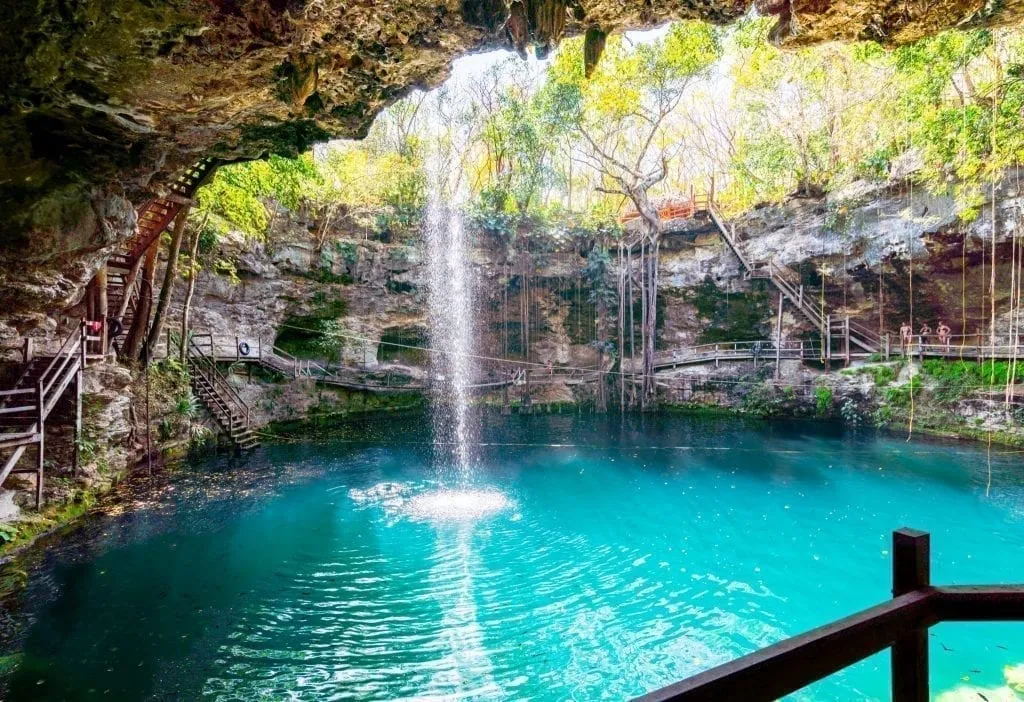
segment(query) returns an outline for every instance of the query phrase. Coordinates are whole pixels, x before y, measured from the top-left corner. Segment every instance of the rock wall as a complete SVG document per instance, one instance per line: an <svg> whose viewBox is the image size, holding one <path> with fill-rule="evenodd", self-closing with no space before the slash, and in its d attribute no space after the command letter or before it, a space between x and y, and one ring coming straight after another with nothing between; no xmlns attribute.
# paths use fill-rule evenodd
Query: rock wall
<svg viewBox="0 0 1024 702"><path fill-rule="evenodd" d="M0 71L7 79L0 96L0 200L5 205L0 227L0 256L29 268L0 276L0 301L11 303L10 317L0 320L0 336L12 325L24 327L28 317L72 305L80 295L81 280L99 265L105 247L132 234L126 204L164 193L173 176L207 155L232 160L296 154L330 138L363 136L375 114L413 88L435 86L446 78L455 57L500 46L521 51L532 44L541 55L564 36L579 34L602 38L608 32L651 27L675 19L700 18L723 24L747 13L752 2L730 0L649 2L645 0L453 0L442 1L314 0L81 0L73 2L10 0L0 5ZM946 28L1019 22L1023 13L1020 3L985 3L980 0L952 0L923 4L860 0L829 2L756 0L757 11L778 16L775 38L785 45L865 38L897 45Z"/></svg>
<svg viewBox="0 0 1024 702"><path fill-rule="evenodd" d="M756 262L773 261L804 281L806 291L832 312L893 331L913 312L913 323L945 321L957 332L987 329L994 217L998 331L1003 336L1008 324L1012 245L1024 202L1015 174L998 187L995 208L986 202L979 217L966 225L958 219L952 199L925 194L899 184L857 184L826 199L799 199L755 209L732 222L747 258ZM193 329L211 333L230 350L236 338L255 344L296 344L318 363L344 364L371 379L428 377L429 356L411 348L430 345L424 246L415 236L398 244L373 241L358 232L336 231L321 250L314 244L315 225L281 209L263 242L230 234L215 251L206 252L193 303ZM882 426L909 424L933 431L978 437L994 431L1001 441L1021 441L1017 409L1006 403L1000 388L986 394L961 382L959 391L935 368L902 359L828 371L823 365L784 361L777 373L770 353L760 362L694 366L659 375L661 400L668 405L713 407L760 415L841 416L845 421ZM595 299L595 282L582 275L588 260L578 252L508 251L481 234L471 256L477 294L475 328L480 356L511 358L556 368L598 369L608 372L605 393L611 407L618 405L616 351L600 351L601 342L617 342L616 302L599 312ZM774 338L779 296L769 282L747 279L736 256L714 232L706 230L665 235L661 260L659 349L678 348L707 342ZM52 464L47 497L58 501L82 490L101 489L120 476L145 453L145 376L113 364L97 364L87 373L82 472L74 481L69 474L71 442L68 428L55 428L48 448ZM231 376L258 424L421 406L421 394L378 395L323 386L310 380L236 368ZM190 396L185 375L175 362L158 363L149 377L152 437L156 448L180 453L216 426ZM595 386L558 383L532 389L533 404L595 403ZM331 360L302 345L304 332L325 325L341 334L341 354ZM788 302L782 316L783 340L811 339L814 329ZM28 320L46 345L61 337L57 319ZM178 282L167 327L177 331L185 284ZM84 237L80 248L101 251L108 240ZM614 256L602 284L615 290ZM529 335L525 340L520 321L529 309ZM522 272L530 271L530 293L524 297ZM60 287L41 286L38 295L58 295ZM515 404L525 399L517 388L509 397ZM26 483L15 502L29 500ZM500 392L482 401L503 402Z"/></svg>

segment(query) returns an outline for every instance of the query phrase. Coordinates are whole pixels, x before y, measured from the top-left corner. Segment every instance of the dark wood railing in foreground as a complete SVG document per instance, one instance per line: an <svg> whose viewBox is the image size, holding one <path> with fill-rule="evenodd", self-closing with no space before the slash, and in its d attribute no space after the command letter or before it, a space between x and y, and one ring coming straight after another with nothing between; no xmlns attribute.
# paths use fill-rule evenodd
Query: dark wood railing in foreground
<svg viewBox="0 0 1024 702"><path fill-rule="evenodd" d="M792 693L887 648L891 649L891 689L893 702L929 702L928 628L940 622L953 621L1024 621L1024 585L960 586L937 587L930 584L930 541L928 533L905 528L893 533L893 599L837 621L773 645L638 698L635 702L768 702Z"/></svg>

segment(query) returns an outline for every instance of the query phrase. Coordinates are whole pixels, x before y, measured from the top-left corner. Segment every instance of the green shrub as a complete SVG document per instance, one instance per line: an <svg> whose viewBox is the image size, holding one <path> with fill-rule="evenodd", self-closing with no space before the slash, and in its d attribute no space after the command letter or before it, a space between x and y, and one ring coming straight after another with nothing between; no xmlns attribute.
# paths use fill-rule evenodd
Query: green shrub
<svg viewBox="0 0 1024 702"><path fill-rule="evenodd" d="M946 402L954 401L968 394L974 390L1005 386L1010 379L1012 362L1008 361L986 361L981 363L961 360L927 360L922 363L922 372L936 381L934 392L936 399ZM1019 382L1024 376L1024 364L1020 364L1016 370L1012 372L1014 382Z"/></svg>
<svg viewBox="0 0 1024 702"><path fill-rule="evenodd" d="M886 405L882 405L877 407L872 414L872 420L875 426L879 428L883 427L889 424L893 417L893 412L892 407Z"/></svg>
<svg viewBox="0 0 1024 702"><path fill-rule="evenodd" d="M755 385L743 398L741 413L764 417L774 416L780 413L782 406L779 396L771 386L765 385Z"/></svg>
<svg viewBox="0 0 1024 702"><path fill-rule="evenodd" d="M921 383L920 376L914 375L910 382L902 385L888 387L885 391L884 397L886 402L890 405L897 408L904 408L909 407L912 393L915 399L919 396L921 388Z"/></svg>
<svg viewBox="0 0 1024 702"><path fill-rule="evenodd" d="M814 392L816 407L816 414L821 417L830 416L833 405L833 391L831 387L825 386L817 386Z"/></svg>
<svg viewBox="0 0 1024 702"><path fill-rule="evenodd" d="M16 525L8 523L0 523L0 542L7 543L12 541L19 535L19 529Z"/></svg>
<svg viewBox="0 0 1024 702"><path fill-rule="evenodd" d="M864 373L871 376L876 386L883 387L888 385L895 380L898 370L890 366L870 366L863 369Z"/></svg>

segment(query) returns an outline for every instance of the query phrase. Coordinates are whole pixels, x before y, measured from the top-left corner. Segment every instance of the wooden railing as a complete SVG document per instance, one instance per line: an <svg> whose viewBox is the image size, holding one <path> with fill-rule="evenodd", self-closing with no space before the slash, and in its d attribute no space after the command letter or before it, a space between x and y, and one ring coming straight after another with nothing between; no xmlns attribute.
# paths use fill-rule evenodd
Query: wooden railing
<svg viewBox="0 0 1024 702"><path fill-rule="evenodd" d="M79 395L75 410L76 442L81 428L81 373L87 363L86 347L88 342L97 341L100 337L88 336L85 322L81 322L68 336L47 366L36 379L28 373L33 369L31 355L26 344L24 375L18 382L22 385L32 380L32 387L18 387L0 392L0 416L20 417L31 423L23 431L21 426L15 426L13 431L0 431L0 449L15 449L0 466L0 485L11 472L30 472L36 474L35 504L37 509L42 505L46 427L46 420L72 382L78 379L77 388ZM16 468L18 462L24 454L28 445L38 443L38 458L34 468ZM73 470L77 471L78 455L76 447L73 457Z"/></svg>
<svg viewBox="0 0 1024 702"><path fill-rule="evenodd" d="M693 217L698 212L709 210L710 200L706 197L691 194L688 199L680 199L676 202L664 206L657 209L659 219L663 222L670 221L674 219ZM624 225L640 219L641 215L638 211L632 210L619 217L619 223Z"/></svg>
<svg viewBox="0 0 1024 702"><path fill-rule="evenodd" d="M722 360L769 359L786 360L819 358L821 350L819 345L809 341L785 341L779 344L771 340L755 340L749 341L710 343L669 351L655 353L655 367L661 367Z"/></svg>
<svg viewBox="0 0 1024 702"><path fill-rule="evenodd" d="M230 416L236 415L244 418L245 426L249 428L251 414L249 406L240 396L230 382L220 372L217 368L215 359L204 350L201 344L196 342L198 338L194 337L190 342L189 353L189 358L193 365L194 371L200 373L214 390L216 396L216 400L224 411Z"/></svg>
<svg viewBox="0 0 1024 702"><path fill-rule="evenodd" d="M886 649L891 649L891 689L893 702L929 702L928 628L940 622L1024 621L1024 584L936 587L930 583L930 539L927 533L911 529L901 529L893 533L893 599L843 619L773 645L638 698L638 702L721 702L738 699L746 702L767 702L781 698Z"/></svg>

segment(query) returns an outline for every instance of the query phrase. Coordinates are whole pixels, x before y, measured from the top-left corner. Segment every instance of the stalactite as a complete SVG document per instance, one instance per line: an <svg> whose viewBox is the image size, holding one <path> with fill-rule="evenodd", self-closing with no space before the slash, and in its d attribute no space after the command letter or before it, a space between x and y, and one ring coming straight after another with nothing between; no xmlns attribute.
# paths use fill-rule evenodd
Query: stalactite
<svg viewBox="0 0 1024 702"><path fill-rule="evenodd" d="M545 58L552 45L557 43L562 37L565 29L567 5L565 0L527 0L527 18L532 35L535 41L535 48L538 58Z"/></svg>
<svg viewBox="0 0 1024 702"><path fill-rule="evenodd" d="M607 38L607 33L598 28L588 28L584 37L584 57L585 77L590 78L597 66L604 51Z"/></svg>

